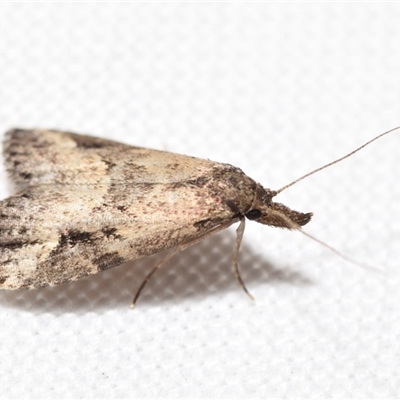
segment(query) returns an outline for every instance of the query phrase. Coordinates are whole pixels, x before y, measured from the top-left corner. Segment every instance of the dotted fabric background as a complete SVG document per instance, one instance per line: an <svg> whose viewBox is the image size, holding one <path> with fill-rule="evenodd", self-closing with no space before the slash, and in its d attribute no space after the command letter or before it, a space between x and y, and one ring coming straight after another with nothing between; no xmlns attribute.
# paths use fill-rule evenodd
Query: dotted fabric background
<svg viewBox="0 0 400 400"><path fill-rule="evenodd" d="M0 385L2 398L124 398L145 397L287 398L400 397L400 208L399 161L400 131L378 142L352 158L301 183L278 196L280 201L300 211L314 211L315 217L306 230L348 256L386 271L380 275L349 263L299 233L274 229L248 221L239 261L243 277L256 301L250 301L236 282L230 264L235 239L233 227L175 256L148 284L133 312L128 308L136 288L160 255L144 258L72 284L37 291L0 293ZM140 146L166 150L231 163L267 187L278 188L305 173L348 152L375 135L400 124L400 4L233 4L137 3L1 4L0 9L0 131L15 127L49 127L92 134ZM0 192L3 198L11 194L3 169Z"/></svg>

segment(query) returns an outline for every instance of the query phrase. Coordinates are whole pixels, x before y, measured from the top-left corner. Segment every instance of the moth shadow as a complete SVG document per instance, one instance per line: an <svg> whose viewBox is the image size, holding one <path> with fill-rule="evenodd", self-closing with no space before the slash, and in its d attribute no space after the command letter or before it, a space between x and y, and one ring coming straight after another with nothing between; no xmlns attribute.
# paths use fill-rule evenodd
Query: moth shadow
<svg viewBox="0 0 400 400"><path fill-rule="evenodd" d="M170 260L152 277L143 290L138 300L137 307L153 306L188 299L196 300L233 291L242 291L234 275L231 263L235 238L231 232L224 231L206 239L177 254ZM28 291L0 291L0 301L5 307L21 309L37 313L49 312L62 314L69 312L77 313L100 312L121 307L128 308L136 292L146 275L163 256L165 252L146 257L83 279L79 281L53 287ZM294 285L309 285L313 282L303 274L293 271L288 267L277 267L263 257L259 256L243 241L239 258L241 275L250 292L255 286L279 283L286 283ZM243 293L243 301L249 300Z"/></svg>

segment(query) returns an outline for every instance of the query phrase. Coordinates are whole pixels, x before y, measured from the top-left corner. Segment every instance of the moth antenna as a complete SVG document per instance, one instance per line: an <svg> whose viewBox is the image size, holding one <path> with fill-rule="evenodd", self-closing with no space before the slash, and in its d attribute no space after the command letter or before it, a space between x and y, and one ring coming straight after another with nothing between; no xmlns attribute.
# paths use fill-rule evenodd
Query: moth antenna
<svg viewBox="0 0 400 400"><path fill-rule="evenodd" d="M243 236L245 229L245 218L244 218L242 219L241 219L240 223L236 231L237 234L236 237L234 253L233 257L232 262L234 269L234 273L240 285L245 292L249 297L252 301L254 298L250 293L246 287L242 278L241 277L238 264L238 256Z"/></svg>
<svg viewBox="0 0 400 400"><path fill-rule="evenodd" d="M283 191L297 183L302 180L316 173L337 163L342 161L347 158L353 155L359 151L373 142L386 135L400 129L400 125L396 127L391 129L385 132L380 134L349 153L333 161L314 170L309 172L304 175L300 177L276 191L277 194Z"/></svg>
<svg viewBox="0 0 400 400"><path fill-rule="evenodd" d="M278 211L273 211L278 215L285 221L290 229L296 230L300 232L304 235L308 237L321 245L325 247L343 259L348 262L359 266L366 269L376 272L382 273L382 270L359 262L346 256L331 246L303 230L301 226L293 221L288 217L284 214Z"/></svg>
<svg viewBox="0 0 400 400"><path fill-rule="evenodd" d="M359 266L365 269L373 271L373 272L377 272L382 273L383 271L375 267L370 266L359 262L346 256L331 246L319 239L306 232L302 229L299 226L298 231L299 231L304 235L325 247L343 259L348 262Z"/></svg>

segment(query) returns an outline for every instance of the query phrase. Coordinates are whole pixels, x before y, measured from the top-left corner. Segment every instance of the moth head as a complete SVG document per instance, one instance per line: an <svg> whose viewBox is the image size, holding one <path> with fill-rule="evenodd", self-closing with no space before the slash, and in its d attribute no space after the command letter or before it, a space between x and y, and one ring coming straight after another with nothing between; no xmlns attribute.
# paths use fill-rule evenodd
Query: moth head
<svg viewBox="0 0 400 400"><path fill-rule="evenodd" d="M260 223L272 226L290 229L297 229L306 224L310 221L313 214L311 213L304 213L293 210L282 204L271 201L278 192L258 186L255 195L251 208L245 213L245 217L250 220L253 220Z"/></svg>

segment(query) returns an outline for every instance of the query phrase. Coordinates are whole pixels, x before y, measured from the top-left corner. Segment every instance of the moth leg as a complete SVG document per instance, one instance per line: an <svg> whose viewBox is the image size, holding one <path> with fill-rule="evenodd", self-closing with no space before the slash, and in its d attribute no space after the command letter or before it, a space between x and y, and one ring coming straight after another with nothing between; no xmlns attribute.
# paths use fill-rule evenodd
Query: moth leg
<svg viewBox="0 0 400 400"><path fill-rule="evenodd" d="M147 283L157 270L160 269L163 264L177 253L182 249L182 245L181 245L168 254L156 264L153 268L146 276L139 287L136 293L130 306L133 309L135 306L138 298L143 289Z"/></svg>
<svg viewBox="0 0 400 400"><path fill-rule="evenodd" d="M254 300L254 298L250 293L246 287L241 277L238 264L238 256L245 228L245 219L243 218L240 222L240 223L236 231L237 232L234 253L232 261L232 262L234 269L234 273L240 285L245 292L250 298L252 300Z"/></svg>
<svg viewBox="0 0 400 400"><path fill-rule="evenodd" d="M193 239L178 246L154 266L152 270L148 273L142 282L137 291L129 308L134 308L140 294L147 283L157 270L160 269L163 264L171 258L177 253L193 245L211 235L229 227L233 223L237 221L229 221L228 223L222 224L215 227L201 236L193 238ZM241 243L239 241L239 246L236 245L237 251L238 249ZM244 228L243 226L243 232L241 233L241 237L243 236ZM241 225L237 228L239 229ZM247 290L245 289L248 294Z"/></svg>

